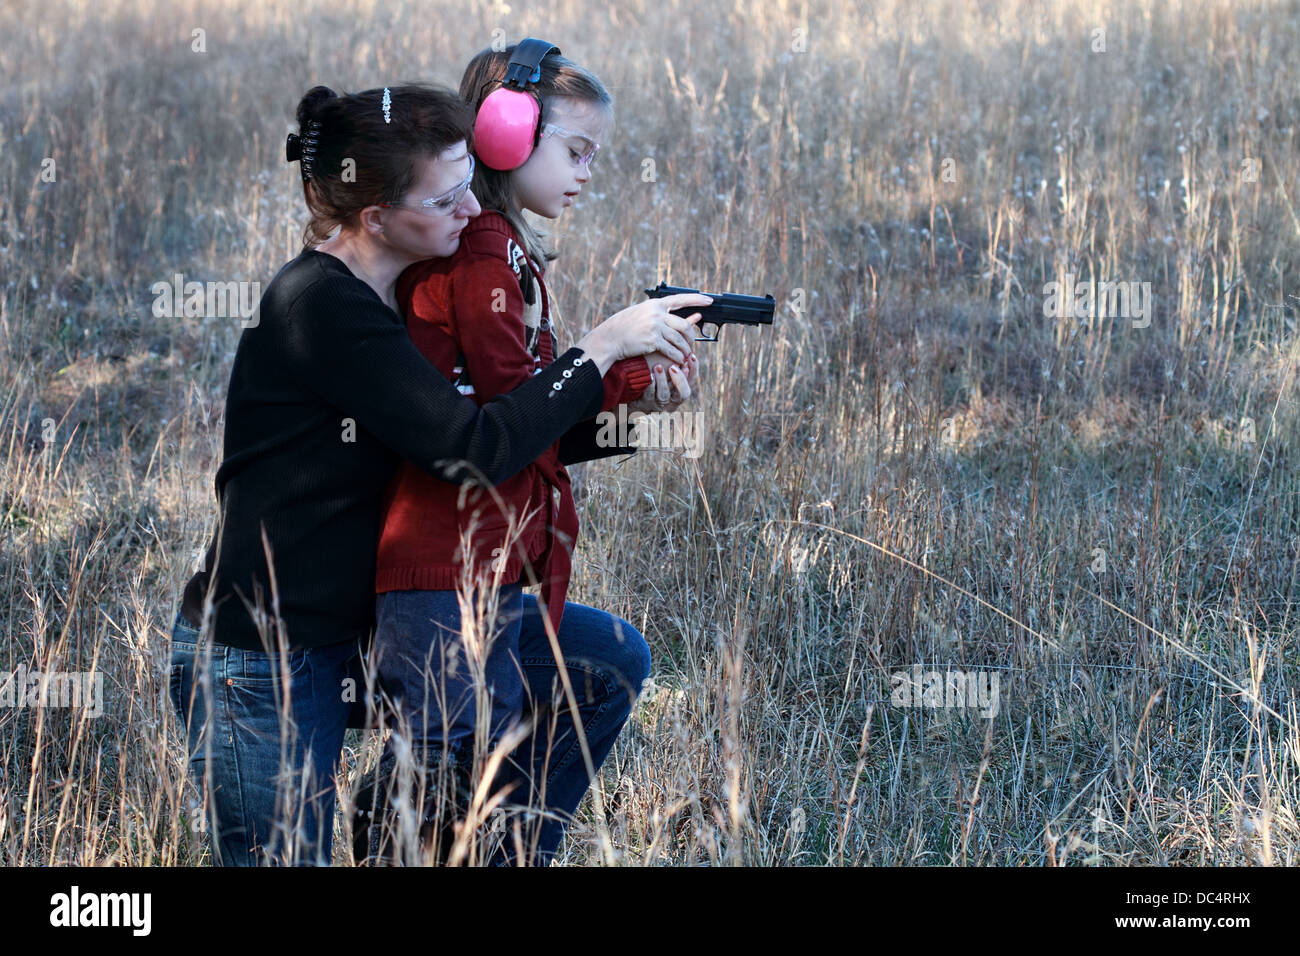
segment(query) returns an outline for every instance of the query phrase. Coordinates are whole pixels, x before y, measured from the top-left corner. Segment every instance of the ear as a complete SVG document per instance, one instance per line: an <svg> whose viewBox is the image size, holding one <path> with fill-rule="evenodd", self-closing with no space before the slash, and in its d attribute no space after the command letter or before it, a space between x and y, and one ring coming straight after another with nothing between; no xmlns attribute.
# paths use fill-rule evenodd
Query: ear
<svg viewBox="0 0 1300 956"><path fill-rule="evenodd" d="M372 235L382 234L384 225L383 220L384 208L376 205L370 205L359 212L359 226L362 231Z"/></svg>

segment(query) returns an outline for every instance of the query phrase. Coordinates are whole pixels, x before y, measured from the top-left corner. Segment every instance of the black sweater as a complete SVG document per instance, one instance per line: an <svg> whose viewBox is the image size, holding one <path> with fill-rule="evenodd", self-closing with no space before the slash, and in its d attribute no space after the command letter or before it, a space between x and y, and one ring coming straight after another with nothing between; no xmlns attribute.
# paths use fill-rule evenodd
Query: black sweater
<svg viewBox="0 0 1300 956"><path fill-rule="evenodd" d="M282 268L261 298L257 324L243 331L233 365L225 412L223 459L215 478L219 525L201 568L185 586L181 614L192 626L199 626L206 590L213 590L214 641L242 649L275 648L281 640L292 650L369 637L373 626L375 560L384 491L401 457L443 480L463 481L477 472L496 485L519 472L558 439L566 464L633 451L629 448L598 448L595 419L603 402L602 376L595 363L574 347L517 389L480 406L456 390L412 345L401 318L335 256L306 249ZM246 604L264 608L265 643ZM467 461L473 468L453 475L439 465ZM280 639L273 626L274 595L285 632ZM274 590L262 539L263 531L270 551Z"/></svg>

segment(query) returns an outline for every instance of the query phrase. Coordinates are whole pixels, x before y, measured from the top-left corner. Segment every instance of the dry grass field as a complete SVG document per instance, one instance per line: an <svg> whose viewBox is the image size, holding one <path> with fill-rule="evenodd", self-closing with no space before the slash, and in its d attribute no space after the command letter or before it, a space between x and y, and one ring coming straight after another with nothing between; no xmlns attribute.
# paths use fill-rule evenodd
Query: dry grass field
<svg viewBox="0 0 1300 956"><path fill-rule="evenodd" d="M726 328L701 353L702 454L656 449L581 467L583 532L569 598L626 617L651 643L653 677L563 847L563 865L1295 865L1300 862L1298 299L1300 278L1300 7L1291 2L977 2L491 3L16 0L0 9L0 629L0 670L102 674L103 711L0 706L0 864L209 864L166 692L168 637L179 594L213 528L224 400L240 319L154 316L152 285L163 280L268 281L298 249L305 220L297 168L282 161L296 101L317 82L352 91L417 79L455 87L467 60L494 37L543 36L598 74L616 98L617 125L581 201L553 225L562 346L657 282L777 297L771 329ZM893 676L918 669L997 676L998 712L899 704ZM1055 308L1054 285L1097 280L1129 292L1123 315ZM351 731L341 778L356 774L379 738ZM351 863L340 814L334 860Z"/></svg>

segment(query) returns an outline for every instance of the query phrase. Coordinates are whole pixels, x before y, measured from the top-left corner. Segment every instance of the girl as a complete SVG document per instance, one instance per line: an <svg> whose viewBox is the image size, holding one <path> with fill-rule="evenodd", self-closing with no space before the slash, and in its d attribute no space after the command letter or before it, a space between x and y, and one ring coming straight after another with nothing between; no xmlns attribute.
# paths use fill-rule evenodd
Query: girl
<svg viewBox="0 0 1300 956"><path fill-rule="evenodd" d="M591 449L579 459L558 441L492 494L473 494L410 466L401 468L390 489L377 561L375 661L381 684L398 702L427 793L450 775L451 795L435 812L465 817L471 789L473 754L494 749L526 713L533 716L531 734L510 753L497 782L514 786L508 805L543 809L515 845L499 848L492 862L551 861L566 824L625 721L649 669L649 648L626 620L564 601L578 521L565 463L633 449ZM554 220L590 180L592 163L612 123L612 99L598 79L550 48L532 85L541 107L534 147L525 162L509 172L491 168L479 157L473 187L485 211L461 233L459 250L450 259L418 264L405 271L396 287L412 340L432 363L481 403L528 381L555 363L554 303L543 280L544 264L554 259L523 216L523 209ZM666 366L680 395L689 396L696 358L683 364L635 358L615 365L605 379L603 411L622 403L655 411L651 378ZM516 47L502 51L484 50L471 61L461 81L460 96L476 110L500 86ZM562 684L548 634L554 634L570 667L576 701L552 695ZM442 859L455 830L426 812L421 818ZM388 838L372 827L368 848L373 862L393 856ZM377 778L392 789L391 772L396 763L392 738ZM470 607L461 607L455 588L462 579L478 590ZM462 615L487 605L486 621L462 622ZM545 610L522 587L539 581ZM488 647L476 647L473 634L486 630ZM494 602L505 625L493 633ZM575 702L581 719L576 730L570 712ZM389 810L384 823L392 828L399 814Z"/></svg>
<svg viewBox="0 0 1300 956"><path fill-rule="evenodd" d="M479 209L462 178L474 115L451 91L416 84L341 96L322 86L310 90L297 106L298 133L289 135L286 158L299 161L309 221L306 249L282 267L261 298L258 324L242 331L225 406L224 457L215 477L218 523L201 570L188 582L172 631L169 696L186 728L190 771L207 800L214 861L223 865L331 862L335 771L347 726L359 726L364 709L339 689L363 685L362 655L373 625L375 556L383 492L400 458L452 482L466 477L443 463L463 459L492 484L511 479L559 439L580 448L594 441L591 419L603 398L602 376L620 359L661 349L685 359L689 323L665 311L694 302L642 302L611 317L532 379L486 404L466 399L415 350L396 311L395 280L409 264L455 252L459 232ZM440 214L426 216L426 196Z"/></svg>

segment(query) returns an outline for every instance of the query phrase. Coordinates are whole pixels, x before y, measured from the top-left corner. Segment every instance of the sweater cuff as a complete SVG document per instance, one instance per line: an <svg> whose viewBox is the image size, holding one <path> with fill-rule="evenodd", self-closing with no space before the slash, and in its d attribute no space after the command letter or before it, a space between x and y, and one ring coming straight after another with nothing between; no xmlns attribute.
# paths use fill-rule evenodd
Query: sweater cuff
<svg viewBox="0 0 1300 956"><path fill-rule="evenodd" d="M611 411L621 404L637 401L651 383L652 377L648 366L644 357L632 357L614 363L604 377L604 400L602 410Z"/></svg>
<svg viewBox="0 0 1300 956"><path fill-rule="evenodd" d="M579 421L589 418L593 418L603 410L604 391L602 378L597 364L578 347L572 347L560 356L549 366L540 372L553 379L551 389L547 394L547 399L553 399L562 393L568 393L575 389L588 398L588 403L578 417Z"/></svg>

